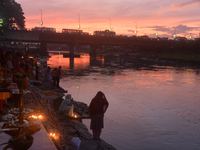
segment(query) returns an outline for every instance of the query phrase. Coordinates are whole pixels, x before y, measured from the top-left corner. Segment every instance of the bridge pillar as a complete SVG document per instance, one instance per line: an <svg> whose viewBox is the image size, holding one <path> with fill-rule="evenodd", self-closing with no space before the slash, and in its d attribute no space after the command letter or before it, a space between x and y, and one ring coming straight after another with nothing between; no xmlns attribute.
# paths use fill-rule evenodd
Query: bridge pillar
<svg viewBox="0 0 200 150"><path fill-rule="evenodd" d="M72 42L70 45L69 43L69 47L70 55L69 57L70 61L70 69L73 69L74 67L74 50L75 46Z"/></svg>
<svg viewBox="0 0 200 150"><path fill-rule="evenodd" d="M90 54L89 52L91 58L92 57L96 57L97 54L96 49L97 46L95 45L90 45Z"/></svg>
<svg viewBox="0 0 200 150"><path fill-rule="evenodd" d="M46 42L42 42L40 47L41 53L46 54L47 52L47 43Z"/></svg>
<svg viewBox="0 0 200 150"><path fill-rule="evenodd" d="M69 44L70 55L71 56L69 57L74 56L74 44L72 43L73 44Z"/></svg>

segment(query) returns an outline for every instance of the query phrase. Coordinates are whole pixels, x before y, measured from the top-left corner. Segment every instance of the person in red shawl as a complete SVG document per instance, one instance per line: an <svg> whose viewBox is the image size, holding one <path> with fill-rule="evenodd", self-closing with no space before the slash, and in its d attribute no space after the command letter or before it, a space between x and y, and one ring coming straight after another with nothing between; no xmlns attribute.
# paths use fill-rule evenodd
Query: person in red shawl
<svg viewBox="0 0 200 150"><path fill-rule="evenodd" d="M99 91L96 95L92 100L89 106L89 110L91 119L90 129L92 130L93 135L93 139L97 140L101 139L100 138L101 131L104 126L103 120L104 116L104 112L105 113L107 109L109 104L103 92Z"/></svg>

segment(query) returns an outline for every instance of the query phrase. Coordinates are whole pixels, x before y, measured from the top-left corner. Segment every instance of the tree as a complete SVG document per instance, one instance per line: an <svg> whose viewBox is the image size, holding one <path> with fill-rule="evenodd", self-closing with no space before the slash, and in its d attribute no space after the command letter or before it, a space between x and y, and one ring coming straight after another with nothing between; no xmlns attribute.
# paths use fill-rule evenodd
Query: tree
<svg viewBox="0 0 200 150"><path fill-rule="evenodd" d="M2 33L9 27L17 26L19 28L24 28L25 26L25 19L23 11L21 7L21 5L16 2L14 1L16 0L0 0L0 33Z"/></svg>

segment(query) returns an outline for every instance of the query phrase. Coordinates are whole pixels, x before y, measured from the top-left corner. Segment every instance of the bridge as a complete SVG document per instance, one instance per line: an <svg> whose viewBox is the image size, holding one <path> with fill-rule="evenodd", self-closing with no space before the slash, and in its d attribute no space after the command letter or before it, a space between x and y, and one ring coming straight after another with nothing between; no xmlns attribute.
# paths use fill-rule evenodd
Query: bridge
<svg viewBox="0 0 200 150"><path fill-rule="evenodd" d="M28 31L15 30L17 31L6 31L4 35L0 37L3 40L7 40L11 42L32 42L39 43L41 44L40 49L41 47L41 51L46 52L47 50L47 44L50 43L65 44L69 45L70 49L70 54L73 55L74 53L74 46L78 44L79 45L90 45L90 53L94 55L96 55L96 48L97 48L102 45L115 46L121 46L125 48L132 48L136 47L139 48L139 51L161 49L167 49L173 46L175 42L170 40L166 40L152 39L149 38L145 39L137 37L133 37L115 36L115 37L91 35L83 34L84 35L78 34L57 33L38 32Z"/></svg>

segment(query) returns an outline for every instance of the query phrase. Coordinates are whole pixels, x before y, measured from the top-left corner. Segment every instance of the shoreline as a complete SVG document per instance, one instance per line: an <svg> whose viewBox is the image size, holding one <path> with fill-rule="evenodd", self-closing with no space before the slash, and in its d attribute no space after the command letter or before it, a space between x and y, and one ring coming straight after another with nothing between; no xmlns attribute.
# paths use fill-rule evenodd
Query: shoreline
<svg viewBox="0 0 200 150"><path fill-rule="evenodd" d="M82 123L81 119L73 119L68 117L63 114L59 114L58 111L60 105L63 99L64 93L66 93L65 89L60 88L58 89L52 86L51 82L44 83L46 82L36 82L32 80L32 84L26 89L31 91L31 93L29 94L24 95L24 107L33 109L39 112L44 113L45 118L47 119L41 120L41 121L47 132L49 132L53 130L58 136L59 134L59 139L56 140L52 139L53 143L54 143L58 150L74 150L74 147L71 141L72 137L78 137L81 141L80 147L79 150L91 150L100 149L117 150L113 146L107 143L103 140L102 139L98 141L92 139L92 135L89 132L86 126ZM82 117L84 118L88 118L87 109L88 106L85 103L79 102L74 101L74 112L78 114ZM51 94L48 93L53 93Z"/></svg>

